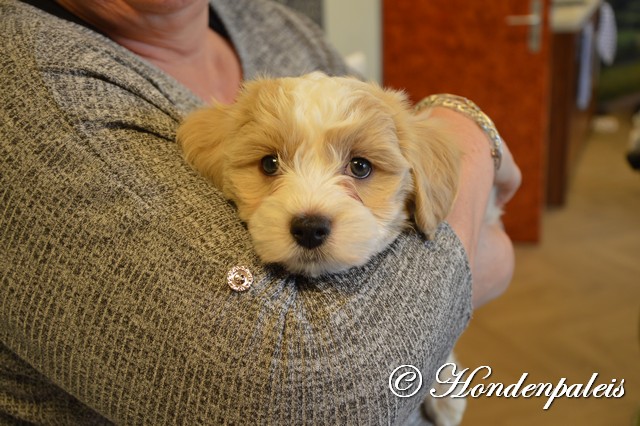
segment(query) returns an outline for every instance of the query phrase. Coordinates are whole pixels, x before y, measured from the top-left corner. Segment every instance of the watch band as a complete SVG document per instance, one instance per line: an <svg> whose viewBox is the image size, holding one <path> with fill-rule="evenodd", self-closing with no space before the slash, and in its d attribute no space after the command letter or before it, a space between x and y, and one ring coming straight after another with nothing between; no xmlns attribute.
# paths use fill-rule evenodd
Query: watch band
<svg viewBox="0 0 640 426"><path fill-rule="evenodd" d="M491 142L491 155L494 161L495 170L499 170L502 160L503 146L504 142L492 120L473 102L463 97L450 94L435 94L425 98L416 104L415 111L418 112L428 108L439 106L459 112L471 119L486 133Z"/></svg>

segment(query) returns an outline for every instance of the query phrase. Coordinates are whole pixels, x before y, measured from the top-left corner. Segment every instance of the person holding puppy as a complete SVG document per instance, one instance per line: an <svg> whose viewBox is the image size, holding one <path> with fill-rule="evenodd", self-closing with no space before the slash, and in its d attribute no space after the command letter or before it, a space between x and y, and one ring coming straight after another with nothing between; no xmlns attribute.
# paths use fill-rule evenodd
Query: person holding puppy
<svg viewBox="0 0 640 426"><path fill-rule="evenodd" d="M499 188L498 200L505 204L519 187L520 173L506 148L500 168L495 172L488 138L471 119L444 107L430 111L457 128L463 156L462 179L454 209L431 241L425 242L416 232L404 232L388 249L363 266L338 275L307 280L259 261L243 224L223 197L183 161L174 136L182 117L211 98L232 103L242 82L266 73L275 77L320 70L331 75L348 75L348 68L311 23L276 3L252 0L222 1L185 0L37 1L0 0L0 72L2 227L0 338L0 420L46 424L97 424L338 423L357 424L402 423L414 413L428 390L427 384L414 398L396 398L388 388L389 374L400 364L415 364L429 384L469 320L472 309L499 295L510 282L514 260L510 240L498 226L484 226L482 220L492 184ZM238 266L251 273L251 290L237 293L227 286L228 274Z"/></svg>

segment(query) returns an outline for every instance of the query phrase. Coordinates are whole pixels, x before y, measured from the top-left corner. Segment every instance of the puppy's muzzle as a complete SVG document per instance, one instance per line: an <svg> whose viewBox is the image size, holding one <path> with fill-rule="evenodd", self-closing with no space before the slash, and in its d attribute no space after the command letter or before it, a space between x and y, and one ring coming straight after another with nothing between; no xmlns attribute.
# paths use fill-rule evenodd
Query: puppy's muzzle
<svg viewBox="0 0 640 426"><path fill-rule="evenodd" d="M307 249L313 249L323 244L327 239L331 232L331 224L330 220L323 216L313 215L308 216L302 215L293 218L290 225L290 232L297 244Z"/></svg>

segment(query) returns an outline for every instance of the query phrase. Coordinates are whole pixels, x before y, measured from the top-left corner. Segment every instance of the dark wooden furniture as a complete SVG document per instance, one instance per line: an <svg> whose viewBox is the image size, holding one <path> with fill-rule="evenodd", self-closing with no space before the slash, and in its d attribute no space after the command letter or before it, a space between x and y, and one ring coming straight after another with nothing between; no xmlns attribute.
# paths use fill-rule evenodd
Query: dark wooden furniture
<svg viewBox="0 0 640 426"><path fill-rule="evenodd" d="M591 100L586 108L582 109L577 106L578 86L581 58L584 40L582 33L584 26L590 23L596 26L597 14L594 9L588 17L581 23L571 28L554 30L552 38L552 79L549 144L547 158L547 170L546 197L547 205L551 207L560 207L565 204L573 170L589 133L591 121L595 110L595 90L599 63L594 52L590 64L592 77L590 90L591 94Z"/></svg>

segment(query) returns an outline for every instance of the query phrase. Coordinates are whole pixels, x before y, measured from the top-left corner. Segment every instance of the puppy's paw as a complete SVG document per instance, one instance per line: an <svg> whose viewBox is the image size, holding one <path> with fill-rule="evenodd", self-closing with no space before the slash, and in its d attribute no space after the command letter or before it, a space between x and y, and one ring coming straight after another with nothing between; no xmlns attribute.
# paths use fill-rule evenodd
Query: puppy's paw
<svg viewBox="0 0 640 426"><path fill-rule="evenodd" d="M446 368L442 369L443 379L448 379L445 383L441 383L439 378L433 386L436 395L448 395L437 398L428 394L423 403L423 408L425 413L435 426L455 426L460 424L466 407L466 398L455 398L450 395L459 395L459 387L451 394L449 394L450 388L448 384L453 381L453 373L457 364L454 354L452 352L447 360Z"/></svg>
<svg viewBox="0 0 640 426"><path fill-rule="evenodd" d="M433 422L435 426L456 426L461 423L466 406L466 400L463 398L452 398L450 397L434 398L428 395L424 402L424 407L427 417Z"/></svg>

